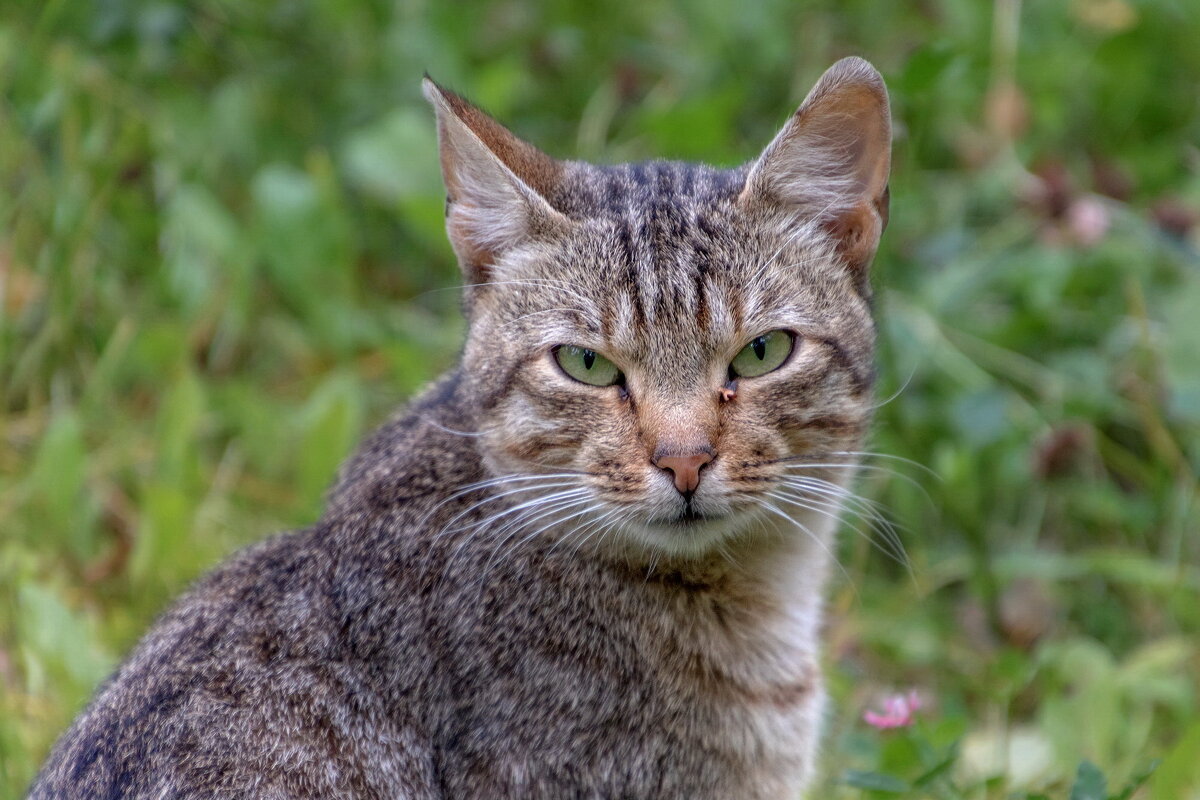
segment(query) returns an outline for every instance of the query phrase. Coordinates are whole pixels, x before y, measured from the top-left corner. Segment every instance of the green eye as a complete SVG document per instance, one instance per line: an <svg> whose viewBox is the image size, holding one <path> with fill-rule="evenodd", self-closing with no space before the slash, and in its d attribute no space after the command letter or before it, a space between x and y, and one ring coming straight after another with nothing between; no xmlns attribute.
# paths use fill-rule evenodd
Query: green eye
<svg viewBox="0 0 1200 800"><path fill-rule="evenodd" d="M777 330L756 337L737 354L730 365L731 374L736 377L757 377L773 371L783 364L790 354L793 346L793 335L787 331Z"/></svg>
<svg viewBox="0 0 1200 800"><path fill-rule="evenodd" d="M555 360L565 373L572 378L586 384L603 387L618 384L622 379L622 375L616 366L608 359L592 350L570 345L561 345L554 348L553 353Z"/></svg>

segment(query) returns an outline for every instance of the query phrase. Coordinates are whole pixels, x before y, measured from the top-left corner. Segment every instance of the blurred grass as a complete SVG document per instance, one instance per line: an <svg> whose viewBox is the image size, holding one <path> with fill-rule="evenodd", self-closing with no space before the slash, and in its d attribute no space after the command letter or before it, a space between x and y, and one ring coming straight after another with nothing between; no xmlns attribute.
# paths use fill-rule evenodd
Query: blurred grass
<svg viewBox="0 0 1200 800"><path fill-rule="evenodd" d="M335 467L364 431L453 360L460 339L455 268L443 232L433 124L417 93L422 70L465 92L555 155L613 160L666 156L735 164L755 155L829 62L852 52L870 57L890 82L897 126L892 219L876 266L883 380L873 450L912 461L877 458L862 487L900 528L912 573L848 530L828 635L834 709L820 797L1067 797L1117 797L1162 759L1135 797L1174 800L1199 793L1200 557L1196 475L1200 465L1200 93L1200 19L1186 0L1074 0L1068 3L767 0L731 12L725 2L420 2L52 0L0 9L0 797L19 797L54 738L171 596L227 553L274 530L311 522ZM927 703L918 728L886 735L864 726L860 713L886 690L915 687Z"/></svg>

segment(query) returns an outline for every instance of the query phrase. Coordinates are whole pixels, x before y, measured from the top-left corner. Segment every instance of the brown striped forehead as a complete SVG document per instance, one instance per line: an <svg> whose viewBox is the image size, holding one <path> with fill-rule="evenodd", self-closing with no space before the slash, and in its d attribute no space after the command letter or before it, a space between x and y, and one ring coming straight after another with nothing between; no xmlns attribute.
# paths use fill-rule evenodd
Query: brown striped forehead
<svg viewBox="0 0 1200 800"><path fill-rule="evenodd" d="M606 339L632 350L647 349L667 329L710 347L723 332L721 314L739 313L737 273L746 256L736 248L734 201L744 182L744 170L720 170L701 165L672 162L652 162L604 167L579 166L586 172L585 190L573 194L564 210L585 222L588 229L565 264L577 284L587 287L595 297Z"/></svg>
<svg viewBox="0 0 1200 800"><path fill-rule="evenodd" d="M700 207L732 202L745 184L746 167L725 170L703 165L678 162L655 161L642 163L599 166L575 162L568 165L567 174L556 194L548 198L553 206L568 216L577 219L620 216L642 217L654 207L664 205Z"/></svg>
<svg viewBox="0 0 1200 800"><path fill-rule="evenodd" d="M525 302L513 304L503 316L519 320L537 339L533 346L543 349L560 343L594 348L659 388L686 391L710 380L751 337L780 327L826 334L835 320L830 311L859 303L848 282L830 265L796 264L805 258L795 249L778 248L777 239L750 228L727 203L705 206L647 202L639 207L644 213L611 214L589 221L555 258L541 263L531 286L509 296L521 296Z"/></svg>
<svg viewBox="0 0 1200 800"><path fill-rule="evenodd" d="M548 254L528 262L513 286L500 294L507 299L500 317L533 335L526 345L542 350L559 343L595 348L660 388L684 391L706 381L751 337L782 326L831 336L849 308L862 306L844 272L831 257L822 235L797 228L795 220L752 219L735 203L744 179L744 170L719 170L701 165L655 162L607 167L573 164L572 192L553 199L555 207L580 222L574 234ZM861 320L870 321L862 307Z"/></svg>

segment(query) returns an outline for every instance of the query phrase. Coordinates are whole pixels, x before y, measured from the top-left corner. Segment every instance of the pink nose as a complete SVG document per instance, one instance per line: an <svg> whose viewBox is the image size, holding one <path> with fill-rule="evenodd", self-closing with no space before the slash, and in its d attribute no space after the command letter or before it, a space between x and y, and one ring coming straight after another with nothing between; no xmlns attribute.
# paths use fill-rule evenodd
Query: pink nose
<svg viewBox="0 0 1200 800"><path fill-rule="evenodd" d="M713 455L703 452L690 455L677 455L657 457L652 461L656 466L662 469L673 473L674 483L678 491L688 497L695 491L700 481L700 471L713 460Z"/></svg>

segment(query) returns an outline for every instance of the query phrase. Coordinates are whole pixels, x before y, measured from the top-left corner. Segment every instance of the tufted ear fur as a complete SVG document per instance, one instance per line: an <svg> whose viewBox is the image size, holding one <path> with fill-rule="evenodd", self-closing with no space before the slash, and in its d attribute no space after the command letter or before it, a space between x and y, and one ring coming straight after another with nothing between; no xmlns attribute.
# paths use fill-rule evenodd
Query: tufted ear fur
<svg viewBox="0 0 1200 800"><path fill-rule="evenodd" d="M832 234L838 249L851 267L863 272L873 256L888 217L888 179L890 167L891 126L887 92L880 74L865 60L854 57L842 59L827 70L786 125L752 165L739 201L746 206L777 205L795 209L802 219L816 221Z"/></svg>
<svg viewBox="0 0 1200 800"><path fill-rule="evenodd" d="M536 240L560 235L569 230L573 223L550 205L545 196L552 194L562 179L563 165L517 137L479 109L425 77L422 92L436 110L442 172L447 191L447 232L467 280L473 284L491 281L493 268L507 251Z"/></svg>

